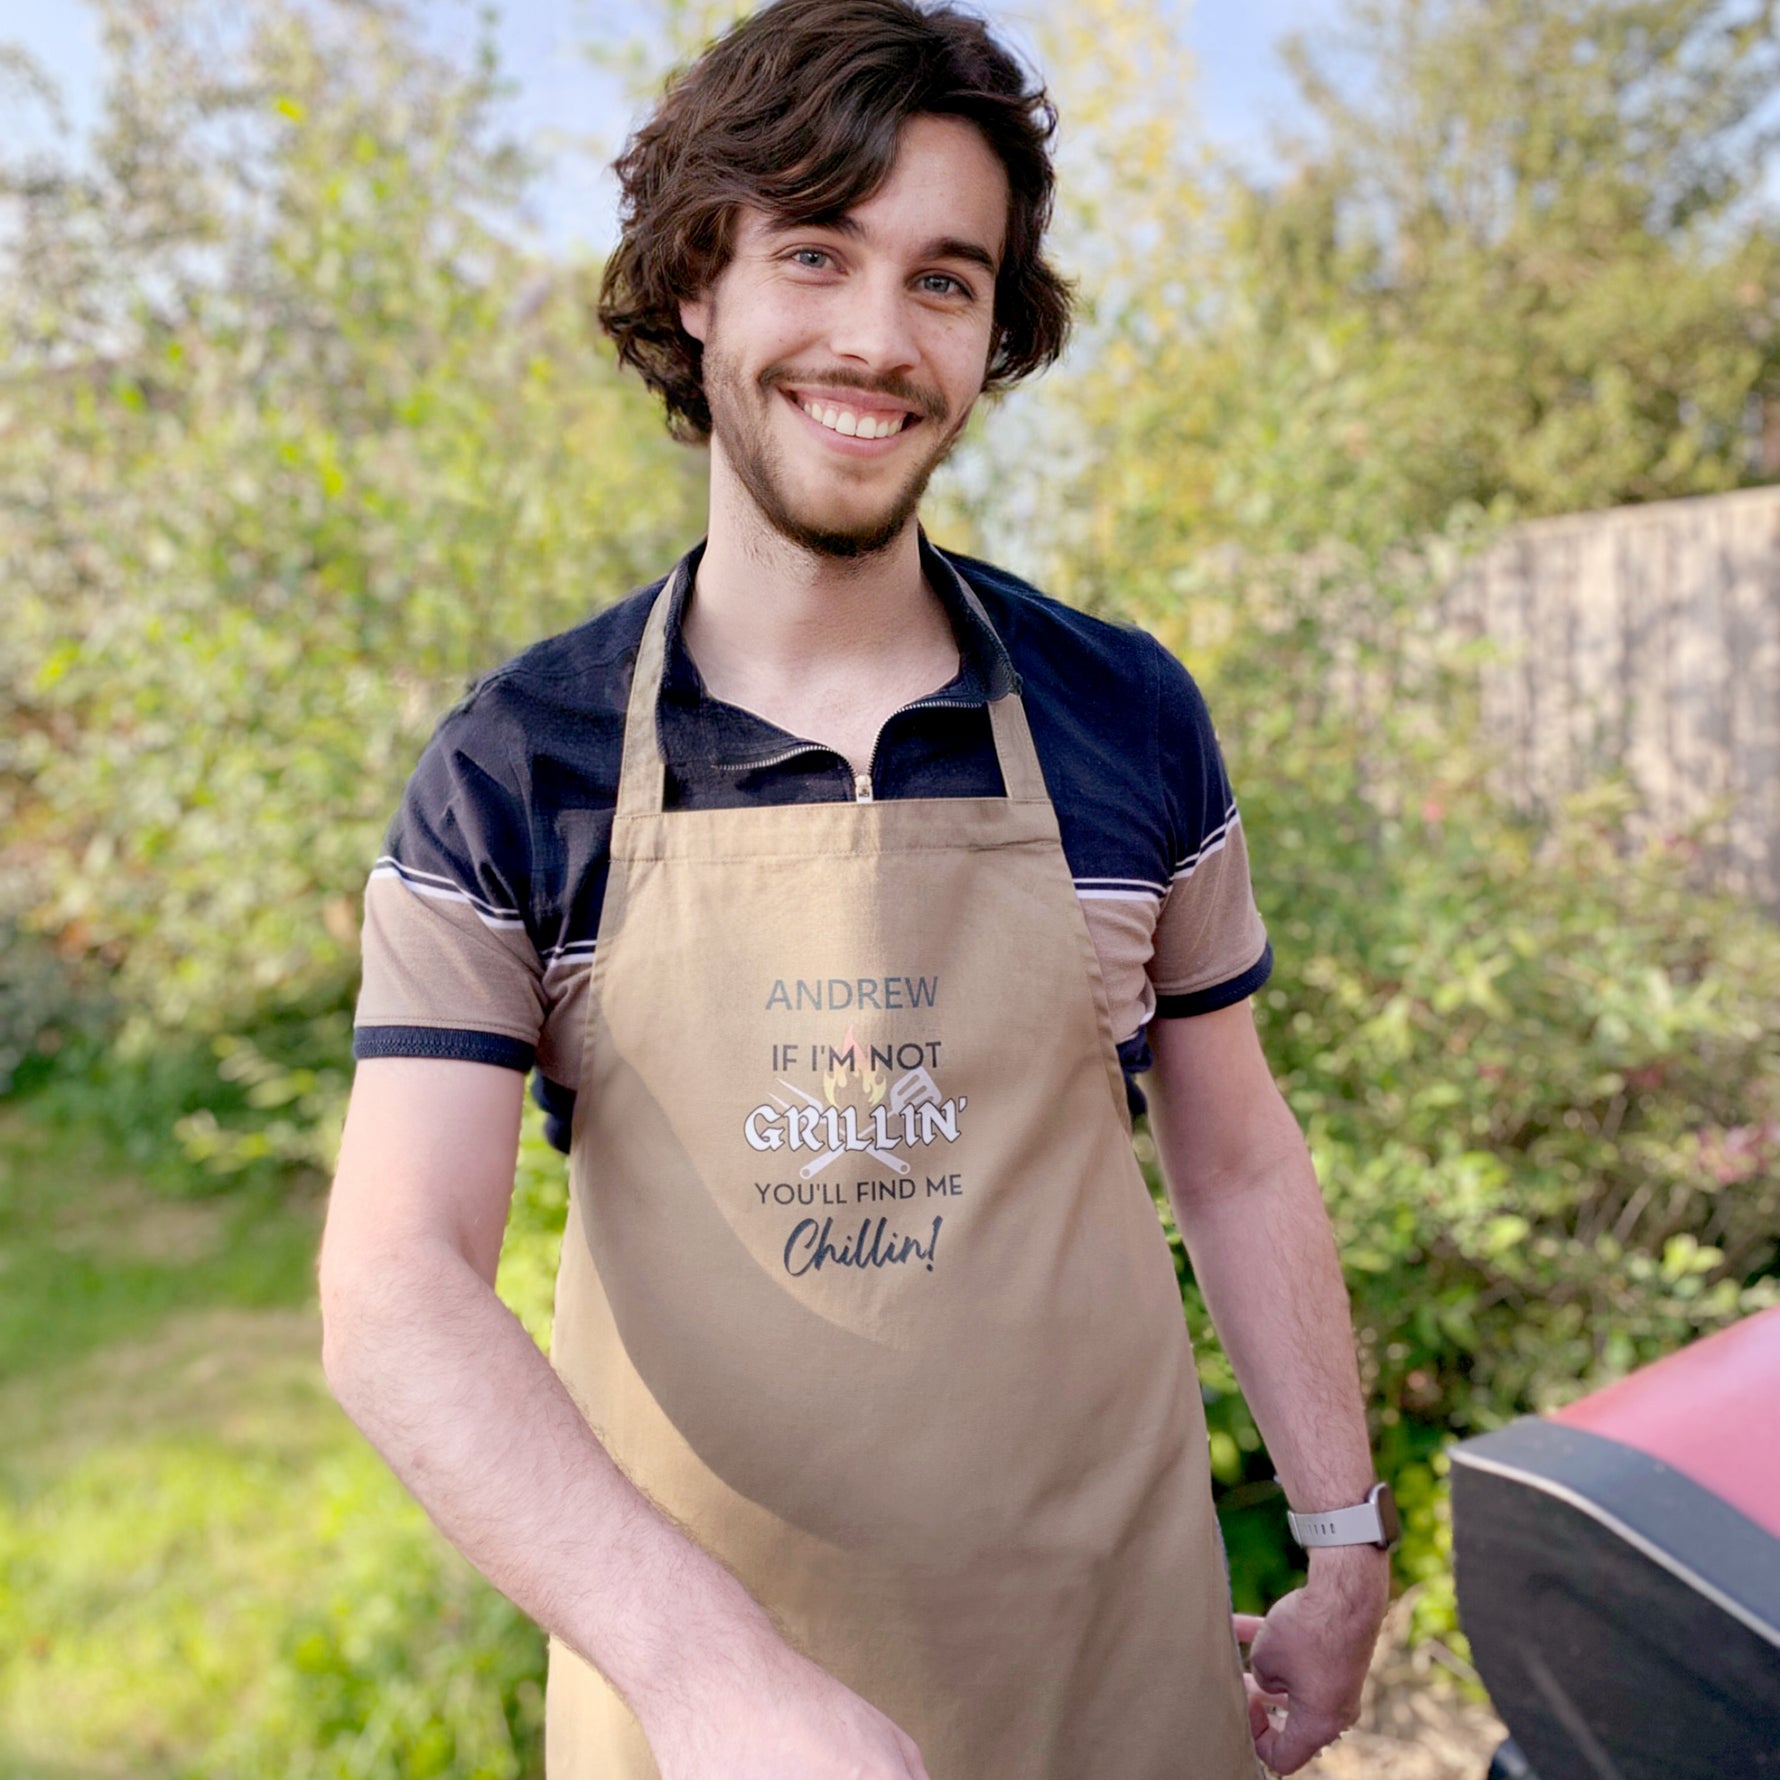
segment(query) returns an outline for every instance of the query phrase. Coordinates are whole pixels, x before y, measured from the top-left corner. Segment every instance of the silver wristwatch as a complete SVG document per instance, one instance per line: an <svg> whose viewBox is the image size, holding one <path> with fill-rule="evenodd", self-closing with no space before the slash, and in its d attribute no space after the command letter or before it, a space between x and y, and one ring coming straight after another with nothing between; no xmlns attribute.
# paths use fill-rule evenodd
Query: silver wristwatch
<svg viewBox="0 0 1780 1780"><path fill-rule="evenodd" d="M1288 1511L1287 1522L1294 1540L1304 1548L1365 1544L1387 1550L1396 1543L1400 1534L1400 1522L1390 1484L1378 1481L1361 1503L1350 1507L1302 1514Z"/></svg>

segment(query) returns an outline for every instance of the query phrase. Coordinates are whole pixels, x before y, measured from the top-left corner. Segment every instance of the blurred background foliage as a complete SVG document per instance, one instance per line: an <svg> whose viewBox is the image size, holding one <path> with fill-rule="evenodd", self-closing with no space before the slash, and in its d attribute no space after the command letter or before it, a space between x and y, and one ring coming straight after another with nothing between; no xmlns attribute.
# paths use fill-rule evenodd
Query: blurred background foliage
<svg viewBox="0 0 1780 1780"><path fill-rule="evenodd" d="M148 30L134 7L106 13L113 88L91 164L15 168L0 327L8 351L0 427L8 471L1 515L10 863L23 922L69 956L99 961L114 1005L116 1060L216 1037L229 1097L273 1116L232 1134L193 1112L186 1134L207 1164L325 1158L331 1101L341 1091L361 883L398 788L436 718L476 674L615 591L648 579L701 526L700 466L663 437L640 390L620 381L586 321L593 270L529 263L493 226L523 201L525 162L490 133L493 66L458 67L427 52L400 11L350 6L227 8L165 7Z"/></svg>
<svg viewBox="0 0 1780 1780"><path fill-rule="evenodd" d="M512 226L536 169L497 129L498 67L431 49L414 9L381 0L169 0L152 11L102 0L109 81L101 129L84 151L0 149L0 1079L1 1413L17 1435L0 1476L0 1772L113 1772L349 1776L535 1774L541 1641L455 1561L326 1402L313 1359L308 1257L347 1082L359 892L404 778L436 719L478 672L663 569L702 528L702 461L668 440L589 322L598 268L519 245ZM1474 716L1477 657L1442 633L1439 593L1464 555L1517 518L1730 488L1780 475L1763 442L1780 411L1780 226L1773 209L1777 31L1771 8L1722 0L1348 0L1339 33L1291 48L1301 127L1267 182L1217 157L1196 130L1177 20L1160 0L1075 0L1035 26L1065 118L1057 255L1081 283L1083 324L1066 365L984 417L928 507L939 541L997 557L1070 600L1153 627L1201 678L1228 751L1280 964L1258 1007L1269 1055L1310 1135L1344 1251L1382 1460L1406 1507L1399 1580L1416 1588L1418 1631L1457 1664L1441 1452L1450 1439L1561 1401L1780 1296L1780 933L1750 910L1700 890L1686 835L1634 842L1627 793L1611 782L1536 820L1515 812ZM1239 1601L1260 1604L1296 1575L1268 1465L1182 1258ZM501 1289L542 1341L565 1199L560 1160L527 1130ZM734 7L669 0L589 45L643 93ZM40 74L0 54L0 104L52 107Z"/></svg>

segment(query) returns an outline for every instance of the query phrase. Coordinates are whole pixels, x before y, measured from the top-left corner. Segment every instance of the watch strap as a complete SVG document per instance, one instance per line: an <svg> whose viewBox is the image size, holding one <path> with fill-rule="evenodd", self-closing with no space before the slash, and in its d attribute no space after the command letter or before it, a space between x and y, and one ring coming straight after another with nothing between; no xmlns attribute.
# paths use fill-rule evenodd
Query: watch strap
<svg viewBox="0 0 1780 1780"><path fill-rule="evenodd" d="M1364 1501L1350 1507L1300 1514L1288 1510L1288 1525L1295 1540L1305 1548L1363 1544L1386 1548L1395 1543L1397 1532L1396 1517L1387 1484L1375 1484Z"/></svg>

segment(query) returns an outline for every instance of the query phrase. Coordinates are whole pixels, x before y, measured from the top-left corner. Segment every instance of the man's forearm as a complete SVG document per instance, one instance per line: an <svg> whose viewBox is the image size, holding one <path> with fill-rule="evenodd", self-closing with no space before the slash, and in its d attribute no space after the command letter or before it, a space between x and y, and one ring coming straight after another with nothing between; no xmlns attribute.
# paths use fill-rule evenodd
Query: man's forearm
<svg viewBox="0 0 1780 1780"><path fill-rule="evenodd" d="M713 1664L739 1663L779 1642L768 1618L734 1577L648 1501L611 1460L537 1347L482 1277L448 1244L435 1242L360 1258L345 1275L323 1273L326 1376L345 1409L451 1541L500 1591L607 1675L644 1721Z"/></svg>
<svg viewBox="0 0 1780 1780"><path fill-rule="evenodd" d="M1350 1308L1322 1198L1303 1142L1286 1140L1248 1183L1221 1191L1176 1196L1175 1213L1201 1290L1282 1483L1296 1508L1308 1510L1347 1505L1363 1497L1374 1476L1355 1358Z"/></svg>
<svg viewBox="0 0 1780 1780"><path fill-rule="evenodd" d="M1321 1193L1303 1139L1287 1113L1241 1175L1171 1196L1198 1284L1291 1505L1301 1512L1352 1505L1363 1499L1375 1476L1355 1357L1350 1306ZM1386 1564L1372 1547L1313 1548L1310 1575L1374 1593L1385 1586Z"/></svg>

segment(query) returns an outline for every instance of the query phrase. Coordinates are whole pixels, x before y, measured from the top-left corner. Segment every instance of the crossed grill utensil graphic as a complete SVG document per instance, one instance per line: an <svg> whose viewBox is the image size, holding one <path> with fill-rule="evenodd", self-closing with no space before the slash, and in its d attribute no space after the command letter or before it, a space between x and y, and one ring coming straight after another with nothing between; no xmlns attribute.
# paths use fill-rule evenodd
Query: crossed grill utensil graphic
<svg viewBox="0 0 1780 1780"><path fill-rule="evenodd" d="M909 1071L892 1084L888 1096L891 1114L899 1115L908 1107L941 1103L942 1097L929 1071L923 1066ZM900 1156L875 1146L867 1146L866 1153L900 1176L909 1175L912 1166ZM800 1179L810 1180L845 1153L842 1148L835 1148L817 1157L800 1170ZM825 1102L779 1077L779 1085L812 1107L827 1111ZM786 1111L792 1110L792 1103L769 1091L769 1098Z"/></svg>

